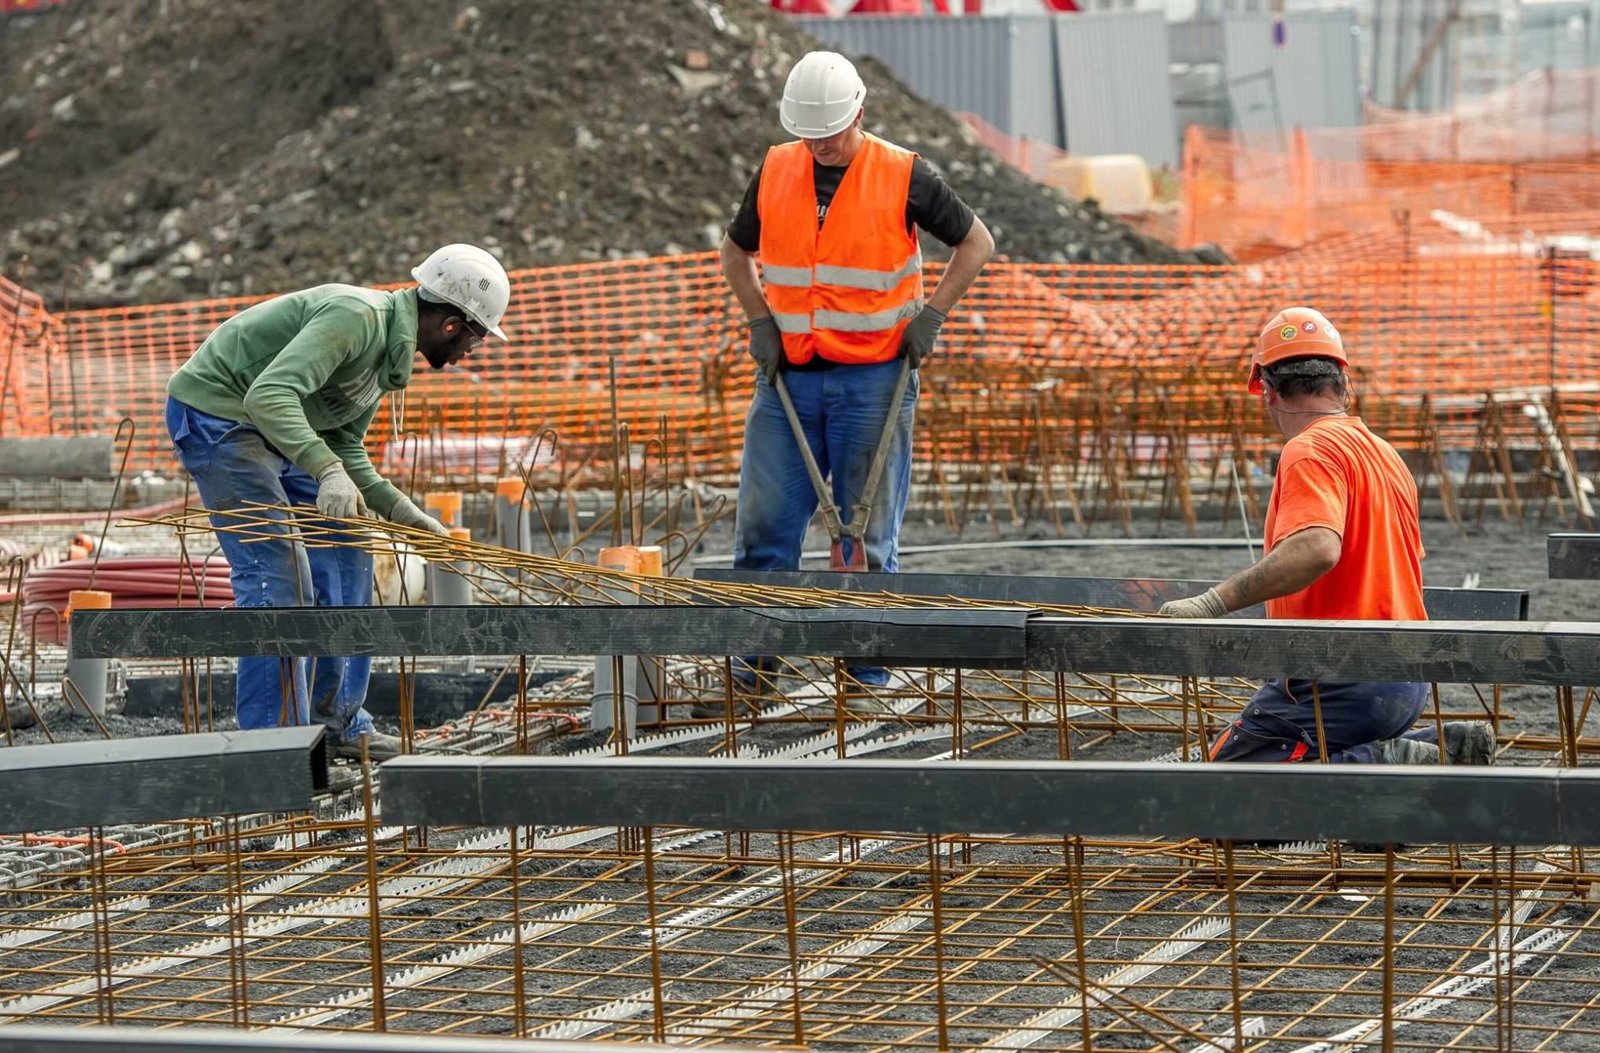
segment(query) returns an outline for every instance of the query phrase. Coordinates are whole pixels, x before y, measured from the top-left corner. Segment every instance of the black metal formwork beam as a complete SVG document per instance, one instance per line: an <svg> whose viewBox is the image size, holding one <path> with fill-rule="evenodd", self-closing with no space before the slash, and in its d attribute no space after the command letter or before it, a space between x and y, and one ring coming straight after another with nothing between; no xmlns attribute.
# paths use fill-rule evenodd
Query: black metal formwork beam
<svg viewBox="0 0 1600 1053"><path fill-rule="evenodd" d="M640 606L493 606L192 609L83 611L74 613L71 653L79 657L221 657L239 655L353 656L372 655L593 655L597 654L724 655L731 653L821 655L912 664L988 665L1001 660L1017 665L1024 655L1025 610L925 609L912 610L644 605Z"/></svg>
<svg viewBox="0 0 1600 1053"><path fill-rule="evenodd" d="M1548 576L1553 579L1600 580L1600 534L1584 533L1555 533L1547 537Z"/></svg>
<svg viewBox="0 0 1600 1053"><path fill-rule="evenodd" d="M313 795L329 786L323 726L78 742L16 747L0 751L0 834L254 812L303 810L311 807Z"/></svg>
<svg viewBox="0 0 1600 1053"><path fill-rule="evenodd" d="M716 656L743 653L830 656L915 666L1249 677L1581 685L1600 681L1600 625L1585 623L1435 622L1414 623L1029 617L1022 610L924 609L908 610L680 607L482 607L265 608L224 610L85 611L74 617L73 654L88 657L143 657L257 655L651 654Z"/></svg>
<svg viewBox="0 0 1600 1053"><path fill-rule="evenodd" d="M1201 593L1219 582L1206 580L1005 575L958 573L844 573L824 571L755 571L720 568L696 568L696 580L793 588L811 588L907 596L958 597L1020 604L1072 605L1136 611L1154 611L1164 602ZM1423 589L1429 617L1440 620L1527 620L1529 595L1525 590L1444 588L1430 587ZM1261 617L1264 611L1260 605L1234 612L1236 618Z"/></svg>
<svg viewBox="0 0 1600 1053"><path fill-rule="evenodd" d="M69 1028L59 1026L19 1025L0 1028L0 1053L258 1053L276 1053L290 1047L299 1053L594 1053L595 1043L571 1041L492 1039L456 1036L296 1033L291 1041L280 1035L214 1028L164 1029L137 1026ZM606 1050L664 1050L681 1048L645 1043L607 1042ZM743 1047L718 1046L722 1050L738 1053Z"/></svg>
<svg viewBox="0 0 1600 1053"><path fill-rule="evenodd" d="M1037 617L1029 621L1026 669L1105 673L1140 673L1169 676L1270 678L1280 676L1321 680L1582 685L1600 682L1600 623L1390 622Z"/></svg>
<svg viewBox="0 0 1600 1053"><path fill-rule="evenodd" d="M1509 768L1237 764L1165 765L1125 762L967 762L937 767L910 761L815 761L514 757L485 758L408 756L384 764L384 820L410 825L536 825L684 826L716 830L885 831L918 834L998 832L1026 835L1201 837L1238 840L1339 838L1371 843L1600 844L1600 770Z"/></svg>

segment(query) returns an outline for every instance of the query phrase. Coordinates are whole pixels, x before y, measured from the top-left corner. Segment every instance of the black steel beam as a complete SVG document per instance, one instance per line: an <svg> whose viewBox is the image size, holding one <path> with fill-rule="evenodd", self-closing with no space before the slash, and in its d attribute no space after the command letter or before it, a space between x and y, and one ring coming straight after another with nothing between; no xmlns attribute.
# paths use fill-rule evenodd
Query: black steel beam
<svg viewBox="0 0 1600 1053"><path fill-rule="evenodd" d="M1037 617L1029 621L1026 669L1103 673L1143 673L1170 676L1266 678L1280 676L1322 680L1581 685L1600 683L1600 623L1374 622Z"/></svg>
<svg viewBox="0 0 1600 1053"><path fill-rule="evenodd" d="M999 660L1018 664L1024 653L1025 611L959 608L906 610L680 606L518 606L376 607L354 608L288 608L123 610L74 612L71 652L78 657L221 657L239 655L353 656L372 655L567 655L630 654L702 656L741 653L832 656L914 664L987 665Z"/></svg>
<svg viewBox="0 0 1600 1053"><path fill-rule="evenodd" d="M58 1026L20 1025L0 1028L0 1053L276 1053L291 1048L298 1053L594 1053L594 1042L531 1040L422 1035L325 1034L312 1031L295 1033L292 1040L281 1035L216 1028L164 1029L137 1026L70 1028ZM646 1043L607 1042L606 1050L657 1050L682 1049ZM745 1047L718 1046L719 1050L737 1053Z"/></svg>
<svg viewBox="0 0 1600 1053"><path fill-rule="evenodd" d="M685 826L715 830L886 831L919 834L995 832L1040 835L1201 837L1239 840L1337 838L1366 842L1600 845L1600 770L1237 764L1160 765L1123 762L972 762L943 766L891 761L782 762L747 760L516 757L472 758L409 756L383 764L384 821L415 825L562 825Z"/></svg>
<svg viewBox="0 0 1600 1053"><path fill-rule="evenodd" d="M1196 595L1219 583L1213 580L1035 576L956 573L844 573L824 571L755 571L697 567L694 577L699 580L793 588L814 588L908 596L956 597L1024 604L1074 605L1133 611L1153 611L1168 600ZM1527 620L1528 594L1525 590L1440 588L1429 587L1424 590L1429 617L1439 620ZM1236 612L1233 618L1261 617L1265 612L1259 605Z"/></svg>
<svg viewBox="0 0 1600 1053"><path fill-rule="evenodd" d="M1580 533L1555 533L1547 537L1548 576L1553 579L1600 580L1600 534Z"/></svg>
<svg viewBox="0 0 1600 1053"><path fill-rule="evenodd" d="M487 606L85 611L74 617L73 653L80 656L143 657L258 655L650 654L715 656L743 653L845 657L903 665L1215 677L1219 676L1583 685L1600 682L1600 624L1481 622L1372 623L1366 622L1027 617L1023 610L923 609L905 610L681 607L533 607Z"/></svg>
<svg viewBox="0 0 1600 1053"><path fill-rule="evenodd" d="M329 786L323 726L93 741L16 747L0 751L0 834L256 812L302 810L311 807L313 794Z"/></svg>

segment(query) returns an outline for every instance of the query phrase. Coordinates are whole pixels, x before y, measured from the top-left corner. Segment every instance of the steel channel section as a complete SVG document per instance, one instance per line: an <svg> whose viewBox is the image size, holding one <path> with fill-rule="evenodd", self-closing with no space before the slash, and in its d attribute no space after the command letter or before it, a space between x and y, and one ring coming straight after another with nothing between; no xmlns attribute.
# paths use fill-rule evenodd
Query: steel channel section
<svg viewBox="0 0 1600 1053"><path fill-rule="evenodd" d="M915 666L1191 676L1571 685L1600 681L1600 625L1587 623L1436 622L1421 623L1029 617L1022 610L661 607L485 607L450 608L404 607L84 611L76 619L72 653L83 656L146 657L256 655L535 655L632 654L703 656L756 653L841 657Z"/></svg>
<svg viewBox="0 0 1600 1053"><path fill-rule="evenodd" d="M269 811L297 811L311 808L314 794L329 787L323 726L315 726L78 742L0 749L0 834Z"/></svg>
<svg viewBox="0 0 1600 1053"><path fill-rule="evenodd" d="M1155 765L1133 762L966 762L945 767L910 761L809 761L606 758L408 756L383 764L385 822L409 825L536 825L683 826L714 830L879 831L918 834L1001 832L1023 835L1297 840L1323 838L1370 842L1600 845L1600 770L1243 764Z"/></svg>
<svg viewBox="0 0 1600 1053"><path fill-rule="evenodd" d="M1332 681L1393 681L1577 686L1600 682L1600 623L1293 621L1035 617L1028 624L1027 670L1209 677L1288 677Z"/></svg>
<svg viewBox="0 0 1600 1053"><path fill-rule="evenodd" d="M71 654L82 657L221 657L239 655L352 656L435 655L556 655L633 654L698 656L748 653L833 656L903 664L986 665L998 660L1019 664L1024 655L1026 610L906 609L676 606L506 606L419 607L184 609L78 612L74 617Z"/></svg>
<svg viewBox="0 0 1600 1053"><path fill-rule="evenodd" d="M0 1053L254 1053L276 1053L290 1047L300 1053L519 1053L595 1053L596 1042L495 1039L448 1036L401 1035L326 1035L313 1032L296 1033L291 1040L279 1035L212 1028L203 1029L161 1030L139 1026L67 1028L57 1026L19 1025L0 1028ZM607 1042L604 1048L619 1050L655 1050L682 1049L650 1043ZM718 1049L739 1053L742 1048L719 1045Z"/></svg>
<svg viewBox="0 0 1600 1053"><path fill-rule="evenodd" d="M1207 580L1034 576L946 573L846 573L815 571L754 571L719 568L697 568L695 580L792 588L813 588L840 591L910 596L953 597L1022 604L1030 603L1154 612L1163 602L1199 594L1219 582ZM1429 617L1439 620L1527 620L1529 595L1525 590L1442 588L1430 587L1423 589ZM1235 612L1233 618L1261 617L1265 610L1259 605Z"/></svg>
<svg viewBox="0 0 1600 1053"><path fill-rule="evenodd" d="M1600 580L1600 534L1584 533L1555 533L1547 537L1548 577L1556 579Z"/></svg>

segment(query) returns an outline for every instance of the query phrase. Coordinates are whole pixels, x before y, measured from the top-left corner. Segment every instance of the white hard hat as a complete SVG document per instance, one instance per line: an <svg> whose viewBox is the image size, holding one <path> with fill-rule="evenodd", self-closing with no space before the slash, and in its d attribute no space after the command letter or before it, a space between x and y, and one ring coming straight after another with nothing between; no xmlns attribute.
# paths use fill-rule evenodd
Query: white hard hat
<svg viewBox="0 0 1600 1053"><path fill-rule="evenodd" d="M827 51L813 51L802 57L788 75L780 105L780 121L789 133L803 139L820 139L834 135L849 127L859 112L866 93L865 86L853 64L841 54Z"/></svg>
<svg viewBox="0 0 1600 1053"><path fill-rule="evenodd" d="M499 324L508 304L510 295L509 279L500 262L490 253L474 245L457 243L438 248L420 265L412 270L412 276L429 299L445 302L461 309L473 321L501 340L508 339Z"/></svg>

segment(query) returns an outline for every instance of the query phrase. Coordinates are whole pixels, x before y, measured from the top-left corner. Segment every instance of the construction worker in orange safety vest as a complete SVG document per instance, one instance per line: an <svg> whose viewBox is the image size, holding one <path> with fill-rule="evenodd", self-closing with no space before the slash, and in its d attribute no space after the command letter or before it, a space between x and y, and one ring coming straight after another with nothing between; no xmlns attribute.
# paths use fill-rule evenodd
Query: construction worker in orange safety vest
<svg viewBox="0 0 1600 1053"><path fill-rule="evenodd" d="M1260 561L1197 596L1166 602L1159 613L1178 618L1215 618L1262 603L1272 619L1425 621L1418 491L1410 471L1395 449L1350 412L1351 388L1343 336L1321 312L1303 305L1278 312L1259 334L1246 386L1285 437L1265 521L1265 553ZM1332 682L1285 678L1268 679L1211 746L1210 761L1299 762L1438 764L1442 747L1450 764L1492 764L1497 742L1489 724L1472 721L1443 722L1442 730L1431 721L1414 729L1430 695L1427 684L1408 682Z"/></svg>
<svg viewBox="0 0 1600 1053"><path fill-rule="evenodd" d="M945 319L995 251L988 228L921 157L863 130L865 86L854 65L837 53L820 51L802 56L788 76L779 109L780 123L795 139L768 149L721 244L722 271L748 318L748 351L758 367L754 397L747 417L735 529L735 568L795 571L818 497L775 384L781 374L801 430L835 505L847 518L864 497L871 510L861 537L867 569L892 573L898 566L898 539L910 484L911 439L920 367L933 351ZM925 299L919 231L955 249L935 290ZM885 669L852 668L862 709L875 709L871 690L888 683ZM873 493L864 493L880 440L886 436L885 458ZM744 689L757 688L760 663L744 663L737 671ZM859 561L847 532L844 557ZM912 371L901 386L902 358Z"/></svg>

